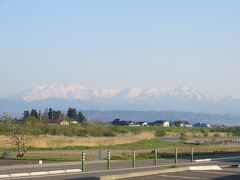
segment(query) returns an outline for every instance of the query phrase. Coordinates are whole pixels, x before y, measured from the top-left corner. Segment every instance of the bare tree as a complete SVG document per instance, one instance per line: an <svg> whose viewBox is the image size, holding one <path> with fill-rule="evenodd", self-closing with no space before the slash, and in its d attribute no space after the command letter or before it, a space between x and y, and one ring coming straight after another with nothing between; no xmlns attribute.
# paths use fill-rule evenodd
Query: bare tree
<svg viewBox="0 0 240 180"><path fill-rule="evenodd" d="M17 148L18 152L17 157L23 157L25 155L27 148L26 150L26 145L34 139L34 136L31 131L30 128L23 125L14 125L16 124L9 126L8 131L8 135L10 142L10 143L14 144Z"/></svg>
<svg viewBox="0 0 240 180"><path fill-rule="evenodd" d="M27 149L26 148L27 144L33 140L34 138L33 129L34 131L33 125L32 123L22 124L18 124L9 114L5 114L0 116L0 120L2 123L6 128L6 135L7 135L9 139L9 143L10 143L16 146L18 151L17 157L23 157L25 154Z"/></svg>

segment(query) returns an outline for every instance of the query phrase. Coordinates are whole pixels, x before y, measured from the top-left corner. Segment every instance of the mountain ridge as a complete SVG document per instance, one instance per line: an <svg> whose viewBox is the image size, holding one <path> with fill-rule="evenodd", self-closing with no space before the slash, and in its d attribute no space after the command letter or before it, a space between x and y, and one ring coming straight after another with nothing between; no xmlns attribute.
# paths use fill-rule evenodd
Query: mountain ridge
<svg viewBox="0 0 240 180"><path fill-rule="evenodd" d="M13 110L14 106L16 111L19 111L28 108L34 108L43 110L44 108L55 107L61 110L71 107L76 107L77 109L90 110L101 110L103 111L116 110L148 111L174 111L197 112L201 113L232 114L240 114L240 99L221 96L198 90L191 89L187 87L171 88L166 89L160 88L151 88L147 89L139 88L87 88L77 84L71 84L67 85L63 84L53 84L51 85L43 85L37 86L7 97L0 99L0 112Z"/></svg>
<svg viewBox="0 0 240 180"><path fill-rule="evenodd" d="M78 84L68 84L70 85L62 84L54 84L50 85L44 85L36 86L32 88L25 90L19 93L12 96L8 96L9 99L13 97L22 99L26 101L31 101L50 98L70 98L80 100L84 100L94 98L110 98L115 96L129 98L140 98L144 96L157 98L157 97L165 95L171 96L175 96L188 97L199 99L203 98L208 99L220 99L222 96L215 95L207 92L196 90L191 89L185 86L176 88L87 88L82 86Z"/></svg>

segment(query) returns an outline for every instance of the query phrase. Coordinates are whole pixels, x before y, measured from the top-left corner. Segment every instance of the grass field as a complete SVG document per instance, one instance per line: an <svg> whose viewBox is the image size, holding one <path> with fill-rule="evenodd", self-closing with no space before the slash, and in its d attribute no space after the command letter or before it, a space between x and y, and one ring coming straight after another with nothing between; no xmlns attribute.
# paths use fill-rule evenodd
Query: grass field
<svg viewBox="0 0 240 180"><path fill-rule="evenodd" d="M82 135L78 131L82 131L82 127L75 126L71 127L52 126L47 127L53 132L56 132L56 135L42 134L37 135L34 140L28 145L27 152L23 159L64 160L79 160L81 151L85 151L88 159L97 159L98 150L101 149L105 152L107 149L111 150L113 159L127 159L131 157L132 150L135 149L138 153L138 158L143 159L152 157L151 153L154 148L158 149L161 157L172 156L175 147L179 147L179 153L183 154L190 151L190 147L194 147L198 153L212 153L234 151L240 151L239 145L233 144L220 144L217 140L229 139L233 138L230 133L218 129L202 128L160 127L158 126L140 127L116 126L96 124L98 125L92 125L89 131L91 136L86 137L73 135L74 133ZM0 135L0 148L2 152L6 149L16 151L16 147L9 143L8 137L4 135ZM161 140L161 137L177 139L179 140L175 142ZM61 132L65 132L66 128L67 135L61 135ZM71 130L75 131L72 135Z"/></svg>
<svg viewBox="0 0 240 180"><path fill-rule="evenodd" d="M27 145L31 147L38 149L65 149L71 149L75 147L86 147L92 148L101 146L106 147L110 146L116 148L151 148L161 146L182 146L182 143L175 143L167 142L163 141L163 142L159 141L159 138L155 138L157 134L153 131L148 131L137 134L129 133L116 136L112 137L79 137L75 136L73 137L63 136L41 135L37 136L32 142ZM189 132L184 134L185 141L189 141L189 143L194 140L196 141L198 140L206 141L207 138L201 133L191 133ZM15 147L13 144L9 143L8 137L0 134L0 149L11 149ZM181 137L181 134L173 132L167 132L163 137L174 137L178 138ZM226 138L228 137L226 133L218 133L217 138ZM213 140L216 135L216 133L208 133L208 139Z"/></svg>
<svg viewBox="0 0 240 180"><path fill-rule="evenodd" d="M146 140L151 139L155 137L154 132L144 132L139 134L135 134L129 133L116 136L112 137L78 137L74 136L74 137L61 136L41 135L38 136L28 145L35 148L60 148L74 146L88 146L92 147L97 146L106 146L119 144L123 144L135 142L143 140ZM7 136L1 135L0 138L0 147L1 149L8 148L14 148L14 146L13 145L9 143L9 140Z"/></svg>
<svg viewBox="0 0 240 180"><path fill-rule="evenodd" d="M178 147L179 156L189 155L191 151L191 147L194 147L194 151L197 153L202 153L213 154L227 152L240 152L240 145L235 143L218 145L214 144L199 144L201 145L186 144L182 142L168 142L162 141L158 138L154 138L152 139L142 140L135 142L122 144L118 144L105 146L66 146L59 148L60 147L52 148L42 148L30 147L27 152L23 159L32 160L36 160L40 159L45 160L51 160L70 161L74 160L79 161L82 150L86 153L86 158L89 160L96 160L97 158L99 149L102 149L104 159L106 156L106 151L110 150L112 155L112 159L119 160L131 159L131 154L133 149L135 149L137 153L137 159L151 159L153 156L152 151L156 148L159 153L159 157L164 158L172 158L174 154L175 147Z"/></svg>

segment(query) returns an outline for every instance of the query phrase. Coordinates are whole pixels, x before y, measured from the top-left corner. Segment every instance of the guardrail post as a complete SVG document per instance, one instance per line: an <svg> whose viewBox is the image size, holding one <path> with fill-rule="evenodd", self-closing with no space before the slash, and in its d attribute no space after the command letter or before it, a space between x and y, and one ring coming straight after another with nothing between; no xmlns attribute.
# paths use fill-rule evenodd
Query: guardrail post
<svg viewBox="0 0 240 180"><path fill-rule="evenodd" d="M157 149L154 149L154 165L157 166L157 157L158 153Z"/></svg>
<svg viewBox="0 0 240 180"><path fill-rule="evenodd" d="M110 151L108 149L107 154L107 168L109 171L110 167Z"/></svg>
<svg viewBox="0 0 240 180"><path fill-rule="evenodd" d="M194 160L194 150L192 146L191 151L191 162L195 161Z"/></svg>
<svg viewBox="0 0 240 180"><path fill-rule="evenodd" d="M82 159L81 157L82 164L82 168L81 168L84 173L85 169L85 152L82 152Z"/></svg>
<svg viewBox="0 0 240 180"><path fill-rule="evenodd" d="M177 164L178 158L178 151L176 147L175 149L175 164Z"/></svg>
<svg viewBox="0 0 240 180"><path fill-rule="evenodd" d="M136 155L135 150L133 150L132 155L132 167L135 167L136 165Z"/></svg>

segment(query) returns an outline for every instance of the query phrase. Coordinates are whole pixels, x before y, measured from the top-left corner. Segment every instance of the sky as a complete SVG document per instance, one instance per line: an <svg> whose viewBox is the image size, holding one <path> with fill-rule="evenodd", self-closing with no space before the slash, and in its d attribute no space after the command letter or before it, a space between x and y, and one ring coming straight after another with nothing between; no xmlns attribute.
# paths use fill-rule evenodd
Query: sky
<svg viewBox="0 0 240 180"><path fill-rule="evenodd" d="M203 0L199 1L189 0L111 0L107 1L91 0L85 1L63 0L20 0L0 0L0 97L15 93L34 86L43 84L76 83L92 88L123 88L127 87L154 88L171 88L185 86L221 95L240 97L240 54L240 0Z"/></svg>

